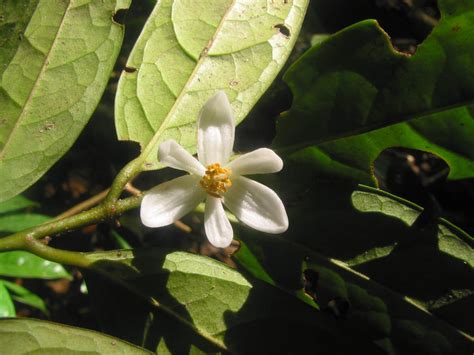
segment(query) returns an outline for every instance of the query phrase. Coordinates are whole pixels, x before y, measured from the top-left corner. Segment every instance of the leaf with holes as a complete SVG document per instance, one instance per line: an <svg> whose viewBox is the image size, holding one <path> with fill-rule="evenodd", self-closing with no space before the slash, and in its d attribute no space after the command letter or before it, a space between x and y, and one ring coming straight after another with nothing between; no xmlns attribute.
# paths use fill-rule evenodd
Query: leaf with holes
<svg viewBox="0 0 474 355"><path fill-rule="evenodd" d="M438 4L442 19L412 57L394 51L387 36L375 21L367 20L348 27L311 49L286 72L285 79L293 93L293 107L279 121L275 143L276 147L291 150L298 149L346 136L357 134L442 110L474 102L474 43L471 39L474 35L474 1L439 0Z"/></svg>
<svg viewBox="0 0 474 355"><path fill-rule="evenodd" d="M67 1L31 0L7 0L0 11L3 19L0 31L9 37L1 39L4 45L0 53L0 201L7 200L27 188L43 175L71 146L92 114L105 87L122 43L123 28L112 20L112 15L120 9L127 8L130 1L71 0ZM20 15L18 9L25 10L24 14Z"/></svg>
<svg viewBox="0 0 474 355"><path fill-rule="evenodd" d="M139 343L154 351L164 342L173 353L188 353L193 346L207 353L219 351L230 351L234 353L271 352L303 352L307 345L306 340L310 338L317 344L321 339L333 339L332 347L357 343L356 339L347 334L343 336L335 329L334 322L325 314L316 312L305 303L279 289L250 278L246 278L226 265L206 257L182 252L167 252L162 249L131 250L88 254L93 263L85 275L91 297L103 327L108 332L132 342Z"/></svg>
<svg viewBox="0 0 474 355"><path fill-rule="evenodd" d="M373 166L376 159L385 149L393 147L401 147L421 150L433 153L445 160L449 166L449 179L461 179L474 177L474 118L474 106L465 106L401 123L355 136L343 138L337 140L306 148L289 154L288 159L311 165L311 169L321 177L345 179L372 185L375 179Z"/></svg>
<svg viewBox="0 0 474 355"><path fill-rule="evenodd" d="M226 90L238 123L242 120L269 86L286 60L297 38L309 0L276 1L258 0L253 1L235 0L200 1L182 0L166 0L158 2L132 52L120 80L115 105L117 130L119 139L139 142L147 159L146 169L155 169L159 167L156 158L157 144L171 137L194 154L196 142L196 122L199 110L210 96L218 90Z"/></svg>
<svg viewBox="0 0 474 355"><path fill-rule="evenodd" d="M51 322L32 319L7 319L5 320L0 320L0 342L2 345L2 351L6 354L31 354L35 353L62 354L84 353L85 354L138 354L152 354L148 351L116 338L93 331L59 324Z"/></svg>
<svg viewBox="0 0 474 355"><path fill-rule="evenodd" d="M327 258L306 248L297 245L277 236L270 238L242 228L239 235L245 242L248 248L237 251L235 258L241 266L259 278L262 268L281 287L293 292L302 289L301 279L305 280L303 285L308 295L317 299L323 313L330 314L342 334L349 333L360 341L371 342L385 353L396 354L414 354L418 353L435 354L469 354L472 344L470 337L441 321L410 300L399 294L393 292L349 268L344 264ZM254 263L247 263L249 253L254 254L256 259L261 260L261 264L257 269Z"/></svg>

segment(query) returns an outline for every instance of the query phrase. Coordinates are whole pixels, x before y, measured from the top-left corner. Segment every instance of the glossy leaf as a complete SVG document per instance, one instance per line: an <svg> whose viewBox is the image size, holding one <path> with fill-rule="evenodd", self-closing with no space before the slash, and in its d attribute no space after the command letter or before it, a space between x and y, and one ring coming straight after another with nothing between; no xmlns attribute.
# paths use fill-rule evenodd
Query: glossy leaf
<svg viewBox="0 0 474 355"><path fill-rule="evenodd" d="M72 279L71 275L66 271L62 265L45 259L25 251L9 251L0 253L0 275L13 277L26 278L31 278L52 279L63 278Z"/></svg>
<svg viewBox="0 0 474 355"><path fill-rule="evenodd" d="M0 280L0 318L8 317L12 317L16 316L16 313L14 305L9 292L5 285L3 280Z"/></svg>
<svg viewBox="0 0 474 355"><path fill-rule="evenodd" d="M140 348L116 338L93 331L59 324L51 322L31 319L8 319L4 320L0 320L0 342L2 345L2 352L13 355L20 354L34 353L51 354L75 354L79 353L90 354L152 354L144 349Z"/></svg>
<svg viewBox="0 0 474 355"><path fill-rule="evenodd" d="M367 276L400 293L415 299L431 311L465 331L472 332L472 323L464 316L462 309L469 306L474 298L474 276L472 266L472 238L462 231L443 220L438 221L426 213L421 216L422 208L387 194L387 205L395 211L402 211L412 218L410 225L396 218L391 218L375 213L361 213L354 208L351 197L354 191L359 189L357 185L347 181L346 176L333 174L331 180L320 176L318 161L313 161L307 149L302 152L299 160L287 161L283 172L264 181L280 195L286 206L290 222L289 230L284 234L285 238L329 257L347 262ZM413 219L419 218L418 222L412 225Z"/></svg>
<svg viewBox="0 0 474 355"><path fill-rule="evenodd" d="M119 139L137 141L149 153L147 169L157 169L156 145L166 139L174 139L194 154L196 147L196 122L200 108L217 90L223 90L227 93L238 123L242 120L269 86L286 60L297 38L309 0L277 1L256 0L252 1L236 0L198 1L176 0L167 0L158 2L132 52L120 80L115 106L117 131Z"/></svg>
<svg viewBox="0 0 474 355"><path fill-rule="evenodd" d="M48 317L50 312L47 310L45 302L37 295L25 288L15 283L4 280L1 280L7 289L10 293L12 299L17 302L30 306L39 310Z"/></svg>
<svg viewBox="0 0 474 355"><path fill-rule="evenodd" d="M0 54L0 142L0 202L11 198L35 182L69 149L92 114L105 87L122 42L123 28L114 22L112 17L118 9L127 8L130 1L115 1L79 0L61 1L39 0L35 8L34 1L22 0L6 0L2 6L6 24L15 23L19 15L19 21L8 34L17 38L4 39L5 46ZM28 19L17 14L17 10L23 6L32 17Z"/></svg>
<svg viewBox="0 0 474 355"><path fill-rule="evenodd" d="M433 313L451 322L464 331L474 335L473 323L465 317L464 310L474 308L474 239L463 231L444 219L436 220L420 207L383 191L367 187L361 187L352 194L352 203L359 211L379 214L378 223L382 226L389 226L391 217L398 219L410 227L405 238L399 238L397 242L382 248L378 247L370 249L347 261L351 266L369 275L374 279L415 298Z"/></svg>
<svg viewBox="0 0 474 355"><path fill-rule="evenodd" d="M366 186L360 186L359 189L353 192L351 197L353 206L358 210L362 212L375 212L383 214L387 216L394 217L404 222L408 227L414 227L418 219L422 216L423 208L401 198L384 191ZM460 259L463 260L472 267L474 267L474 250L471 249L474 245L474 239L464 231L452 224L446 220L441 218L437 225L436 236L438 240L440 250ZM427 221L428 225L432 221ZM421 226L426 228L428 226Z"/></svg>
<svg viewBox="0 0 474 355"><path fill-rule="evenodd" d="M0 216L0 233L5 232L12 233L17 232L33 227L51 220L51 217L39 214L26 213L24 214L16 214L6 215Z"/></svg>
<svg viewBox="0 0 474 355"><path fill-rule="evenodd" d="M371 185L375 178L373 174L373 163L383 150L393 147L400 147L416 149L431 152L439 156L448 163L450 170L449 179L461 179L474 177L474 119L474 106L464 106L459 108L444 111L439 113L354 136L340 139L301 150L290 155L290 159L302 161L310 161L314 172L318 172L321 177L334 178L342 178Z"/></svg>
<svg viewBox="0 0 474 355"><path fill-rule="evenodd" d="M109 232L111 238L117 246L118 248L123 249L132 249L132 247L124 237L116 231L115 230L111 230L110 233Z"/></svg>
<svg viewBox="0 0 474 355"><path fill-rule="evenodd" d="M361 340L372 342L386 353L400 354L411 353L468 354L471 348L472 340L455 329L439 320L407 298L395 293L348 268L345 264L328 259L306 248L296 245L276 236L270 237L242 230L239 236L243 238L247 246L246 249L238 251L235 257L241 266L260 278L260 269L264 269L281 287L293 292L305 287L307 294L317 299L323 311L337 320L337 325L343 333L347 332ZM247 265L248 253L253 253L262 264L257 269L253 263Z"/></svg>
<svg viewBox="0 0 474 355"><path fill-rule="evenodd" d="M297 149L332 140L339 137L357 134L442 110L474 102L474 44L470 39L474 34L474 2L440 0L438 4L442 19L412 57L394 51L388 37L375 21L369 20L358 23L339 32L307 52L285 73L285 79L293 93L293 107L279 122L275 146L287 149Z"/></svg>
<svg viewBox="0 0 474 355"><path fill-rule="evenodd" d="M29 207L33 207L38 206L38 203L32 201L21 195L18 195L6 201L0 203L0 215L4 213L12 212Z"/></svg>
<svg viewBox="0 0 474 355"><path fill-rule="evenodd" d="M96 260L91 269L99 272L102 277L86 272L89 290L103 327L108 332L144 346L154 351L164 342L173 353L188 353L193 346L205 352L228 351L239 353L247 353L251 351L282 352L304 350L309 336L316 341L315 349L324 349L318 346L319 338L338 339L333 348L359 342L350 336L343 336L335 329L334 322L326 314L314 312L312 308L287 293L253 279L244 278L241 274L225 265L209 258L182 252L167 253L162 250L131 250L89 254L90 260ZM102 276L115 280L115 285L108 283ZM116 311L120 304L120 312Z"/></svg>

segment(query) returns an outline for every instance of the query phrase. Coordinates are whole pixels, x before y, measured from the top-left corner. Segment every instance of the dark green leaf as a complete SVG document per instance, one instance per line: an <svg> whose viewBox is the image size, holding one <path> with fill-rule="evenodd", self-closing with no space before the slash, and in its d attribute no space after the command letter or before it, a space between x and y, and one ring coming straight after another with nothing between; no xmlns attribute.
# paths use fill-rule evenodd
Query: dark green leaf
<svg viewBox="0 0 474 355"><path fill-rule="evenodd" d="M423 212L423 208L413 203L382 190L360 185L358 190L352 192L352 203L355 208L362 212L375 212L383 214L387 216L394 217L404 222L407 226L412 227ZM443 251L466 261L469 265L474 266L474 255L470 249L474 244L474 239L461 229L441 217L439 220L432 222L437 222L437 237L439 238L440 248L447 247ZM457 242L451 242L447 240L457 240ZM452 252L449 251L451 246L453 248Z"/></svg>
<svg viewBox="0 0 474 355"><path fill-rule="evenodd" d="M370 249L348 261L350 265L379 281L415 298L432 312L451 322L467 332L474 334L474 328L471 320L466 318L463 310L474 308L474 242L473 238L460 229L443 219L426 222L427 212L418 206L383 191L367 187L362 187L352 194L352 202L357 209L363 212L375 212L380 214L377 223L382 227L388 227L391 223L390 218L396 218L404 222L409 228L404 238L400 238L391 246ZM385 219L382 215L390 217Z"/></svg>
<svg viewBox="0 0 474 355"><path fill-rule="evenodd" d="M426 224L422 225L423 217L414 226L411 223L420 216L421 208L396 197L386 195L385 210L391 209L403 216L411 216L410 225L401 220L374 213L362 213L354 209L351 200L352 193L358 188L355 184L344 183L343 176L339 182L335 176L331 181L320 178L320 173L312 170L320 167L308 157L297 162L287 162L284 172L275 176L267 181L282 198L286 205L291 227L284 236L290 240L330 257L348 262L358 270L382 284L402 294L415 299L431 311L467 332L474 332L473 325L462 313L462 309L469 306L474 299L474 276L472 266L472 238L444 220L428 219Z"/></svg>
<svg viewBox="0 0 474 355"><path fill-rule="evenodd" d="M51 279L62 278L73 279L61 264L55 263L25 251L9 251L9 252L0 252L0 275L14 277Z"/></svg>
<svg viewBox="0 0 474 355"><path fill-rule="evenodd" d="M474 43L471 39L474 35L474 3L470 1L440 0L438 4L441 12L441 21L412 57L394 51L387 36L375 21L369 20L358 23L334 35L330 39L311 49L287 71L285 79L291 88L294 97L292 109L279 122L275 146L287 149L302 148L341 137L360 133L456 106L474 102Z"/></svg>
<svg viewBox="0 0 474 355"><path fill-rule="evenodd" d="M359 135L340 139L304 149L298 152L291 154L290 159L298 161L311 161L312 170L318 173L320 177L345 179L368 184L373 183L373 162L384 149L391 147L403 147L432 152L444 159L449 165L450 170L449 178L454 179L474 177L474 123L474 106L465 106L407 122L394 125Z"/></svg>
<svg viewBox="0 0 474 355"><path fill-rule="evenodd" d="M51 220L51 217L45 215L25 213L26 214L16 214L12 215L0 216L0 232L12 233L21 231L38 225Z"/></svg>
<svg viewBox="0 0 474 355"><path fill-rule="evenodd" d="M300 290L304 287L307 293L316 299L324 313L329 313L336 321L342 333L347 332L361 340L372 342L387 353L412 354L418 353L435 354L469 354L472 343L470 338L443 322L439 320L407 298L393 292L349 268L344 264L324 257L306 248L296 245L276 236L264 236L242 229L238 236L243 238L248 248L239 250L235 256L239 264L256 276L260 277L260 271L253 263L247 264L249 252L254 254L256 258L261 261L261 266L279 286L293 292Z"/></svg>
<svg viewBox="0 0 474 355"><path fill-rule="evenodd" d="M8 319L4 320L0 320L0 342L2 345L2 352L9 355L30 354L113 354L152 354L144 349L140 348L116 338L93 331L59 324L51 322L31 319Z"/></svg>
<svg viewBox="0 0 474 355"><path fill-rule="evenodd" d="M2 10L5 22L10 25L11 31L4 24L0 29L9 38L2 38L3 44L0 54L0 178L0 201L6 200L24 190L44 174L71 146L90 117L104 90L122 42L123 28L112 20L116 11L128 7L130 0L113 1L81 0L60 1L56 0L38 2L25 0L7 0L2 2ZM25 11L21 16L16 12L21 9Z"/></svg>
<svg viewBox="0 0 474 355"><path fill-rule="evenodd" d="M38 206L38 203L34 202L21 195L18 195L6 201L0 203L0 214L4 213L11 212L30 207Z"/></svg>
<svg viewBox="0 0 474 355"><path fill-rule="evenodd" d="M130 244L128 243L126 239L122 237L119 233L114 230L110 230L110 235L113 239L115 243L119 249L130 249L132 248Z"/></svg>

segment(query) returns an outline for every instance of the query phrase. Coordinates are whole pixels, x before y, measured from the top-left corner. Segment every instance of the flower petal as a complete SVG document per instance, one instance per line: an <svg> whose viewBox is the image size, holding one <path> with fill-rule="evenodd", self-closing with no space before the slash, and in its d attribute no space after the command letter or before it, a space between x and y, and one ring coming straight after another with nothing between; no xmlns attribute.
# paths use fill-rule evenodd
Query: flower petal
<svg viewBox="0 0 474 355"><path fill-rule="evenodd" d="M205 208L204 223L206 235L210 243L216 247L224 248L230 245L233 238L233 229L226 215L220 198L208 196L206 200Z"/></svg>
<svg viewBox="0 0 474 355"><path fill-rule="evenodd" d="M232 174L239 175L253 174L272 173L280 171L283 166L283 161L275 152L270 149L265 148L261 148L245 154L230 162L226 167L232 170Z"/></svg>
<svg viewBox="0 0 474 355"><path fill-rule="evenodd" d="M140 215L142 223L146 226L151 227L159 227L169 225L183 216L195 208L205 197L205 191L198 186L200 177L193 175L185 175L159 185L148 191L145 195L141 204Z"/></svg>
<svg viewBox="0 0 474 355"><path fill-rule="evenodd" d="M160 144L158 152L158 156L160 161L167 166L201 176L205 175L205 167L187 151L180 145L176 141L172 140L168 140Z"/></svg>
<svg viewBox="0 0 474 355"><path fill-rule="evenodd" d="M257 182L241 176L232 179L232 187L223 195L223 202L237 218L247 225L262 232L273 233L282 233L286 231L288 227L288 218L283 203L274 191L267 187Z"/></svg>
<svg viewBox="0 0 474 355"><path fill-rule="evenodd" d="M206 166L215 163L226 164L232 152L234 142L235 124L231 106L226 95L223 91L220 91L208 100L201 110L198 121L198 126L197 149L200 162Z"/></svg>

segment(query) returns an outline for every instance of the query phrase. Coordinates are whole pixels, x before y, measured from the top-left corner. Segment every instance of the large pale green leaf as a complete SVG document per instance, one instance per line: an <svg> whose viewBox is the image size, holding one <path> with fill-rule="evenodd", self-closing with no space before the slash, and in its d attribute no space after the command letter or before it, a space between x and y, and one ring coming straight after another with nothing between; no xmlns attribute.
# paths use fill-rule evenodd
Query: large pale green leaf
<svg viewBox="0 0 474 355"><path fill-rule="evenodd" d="M227 350L236 353L282 353L304 351L308 345L306 340L311 338L314 350L328 351L327 345L318 345L324 339L333 339L330 349L339 349L341 345L358 344L358 340L349 334L343 335L336 329L333 319L324 313L317 313L305 303L273 286L266 284L252 278L248 279L226 265L206 257L182 252L167 253L162 250L136 250L130 251L119 251L89 254L90 259L95 261L90 268L117 282L116 286L108 284L105 278L86 272L89 291L104 329L108 332L156 351L165 345L174 353L189 353L195 347L207 353L222 350ZM366 349L369 353L372 347L368 344Z"/></svg>
<svg viewBox="0 0 474 355"><path fill-rule="evenodd" d="M51 322L31 319L8 319L4 320L0 320L0 342L2 345L2 353L11 355L36 354L105 354L122 354L126 355L151 354L147 350L140 348L116 338L93 331L59 324Z"/></svg>
<svg viewBox="0 0 474 355"><path fill-rule="evenodd" d="M171 138L176 140L191 152L195 152L196 136L195 123L200 109L206 100L218 90L225 90L231 102L237 121L241 121L269 86L286 60L297 38L309 0L270 1L264 0L208 0L202 1L180 0L164 0L158 2L131 54L120 80L116 101L116 123L119 139L139 142L143 149L147 149L148 163L145 167L149 169L157 168L156 145L163 140Z"/></svg>
<svg viewBox="0 0 474 355"><path fill-rule="evenodd" d="M419 47L412 57L394 51L387 36L375 21L369 20L358 23L334 35L327 40L311 49L290 68L284 77L293 92L293 107L280 121L275 146L287 149L301 148L330 140L371 130L456 106L474 102L474 44L471 39L474 35L474 5L473 1L440 0L438 4L441 12L441 20L430 35Z"/></svg>
<svg viewBox="0 0 474 355"><path fill-rule="evenodd" d="M121 45L124 29L111 18L117 10L128 6L127 1L102 0L42 0L34 7L34 1L20 0L7 0L1 4L6 23L14 23L19 16L19 21L8 34L20 39L5 39L0 58L0 162L0 201L7 200L32 184L68 150L90 117L104 89ZM23 8L32 16L28 20L16 11ZM0 29L5 32L5 25Z"/></svg>
<svg viewBox="0 0 474 355"><path fill-rule="evenodd" d="M30 278L52 279L63 278L72 279L71 275L66 271L62 265L45 259L25 251L9 251L7 252L0 252L0 275L13 277Z"/></svg>
<svg viewBox="0 0 474 355"><path fill-rule="evenodd" d="M293 292L305 288L306 292L316 298L322 310L332 315L343 333L347 332L358 338L375 344L390 354L470 354L472 339L433 316L410 300L393 292L349 268L342 263L328 259L306 248L296 245L276 236L268 237L242 229L238 235L245 240L246 248L238 251L235 257L240 264L257 277L265 279L270 275L274 283ZM257 268L254 263L247 264L250 253L254 254L254 258L261 263ZM352 350L358 353L358 348Z"/></svg>
<svg viewBox="0 0 474 355"><path fill-rule="evenodd" d="M0 9L0 14L1 18L0 25L0 63L9 63L15 54L16 50L19 45L26 27L36 7L39 0L21 0L13 1L3 0ZM0 76L4 71L7 65L2 65L0 68Z"/></svg>
<svg viewBox="0 0 474 355"><path fill-rule="evenodd" d="M9 292L5 285L3 280L0 280L0 318L7 317L12 317L16 316L16 313L14 305Z"/></svg>

